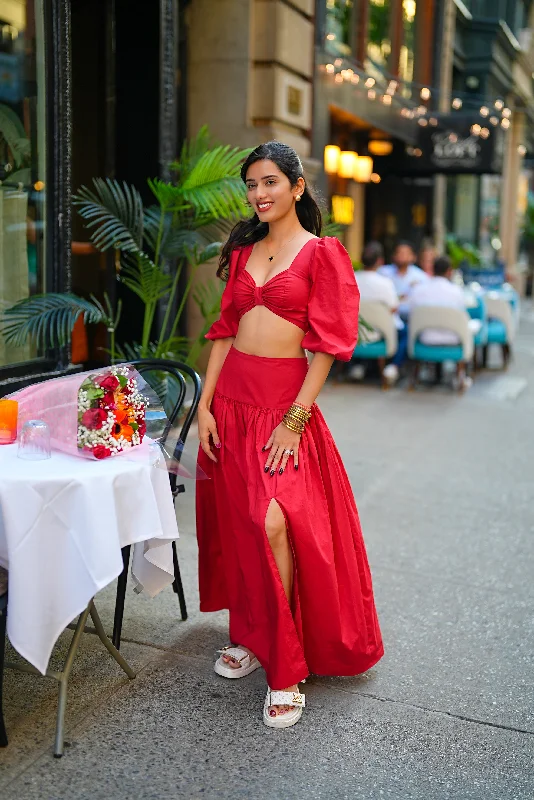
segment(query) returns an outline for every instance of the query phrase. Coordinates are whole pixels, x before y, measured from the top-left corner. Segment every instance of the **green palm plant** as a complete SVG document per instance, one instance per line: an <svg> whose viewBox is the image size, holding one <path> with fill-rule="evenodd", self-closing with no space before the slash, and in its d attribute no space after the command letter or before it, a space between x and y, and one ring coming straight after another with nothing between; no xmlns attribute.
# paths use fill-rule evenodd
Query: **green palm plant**
<svg viewBox="0 0 534 800"><path fill-rule="evenodd" d="M157 179L147 180L155 202L146 207L137 188L113 179L94 178L92 188L82 187L74 198L74 204L85 222L92 244L103 253L112 249L120 253L119 280L142 301L144 308L141 341L117 346L115 336L121 310L119 303L114 309L106 294L102 304L93 295L88 299L72 294L43 294L22 300L3 313L3 333L8 343L23 344L30 338L42 346L64 346L70 341L73 325L81 314L88 324L105 323L110 333L110 353L112 362L118 357L178 357L191 363L199 357L202 342L196 339L190 351L190 341L178 335L180 321L199 266L217 256L220 251L222 234L247 212L244 187L240 177L240 167L249 151L222 145L212 146L207 128L203 128L193 140L184 144L179 157L171 166L174 180L167 182ZM157 312L162 301L166 301L166 309L158 330L153 338ZM183 270L188 269L188 279L175 311L180 280ZM194 296L202 311L213 315L197 291ZM170 269L170 261L176 261L176 266Z"/></svg>

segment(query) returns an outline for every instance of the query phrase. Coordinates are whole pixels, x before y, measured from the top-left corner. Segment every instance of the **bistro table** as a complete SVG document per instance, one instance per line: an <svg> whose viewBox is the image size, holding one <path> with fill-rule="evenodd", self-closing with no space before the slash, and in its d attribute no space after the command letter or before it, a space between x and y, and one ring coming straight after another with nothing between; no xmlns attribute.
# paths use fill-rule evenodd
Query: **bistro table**
<svg viewBox="0 0 534 800"><path fill-rule="evenodd" d="M154 466L150 445L146 442L134 451L99 461L77 457L54 451L49 460L29 461L17 458L17 444L0 446L0 564L9 570L7 633L12 645L27 662L22 669L56 678L60 686L54 755L59 756L63 753L63 736L68 677L87 618L91 616L97 634L110 653L131 679L136 675L106 635L92 598L123 571L122 546L134 545L132 568L135 590L154 596L174 580L172 541L179 537L167 470ZM50 654L59 635L78 614L78 620L63 670L57 673L47 669Z"/></svg>

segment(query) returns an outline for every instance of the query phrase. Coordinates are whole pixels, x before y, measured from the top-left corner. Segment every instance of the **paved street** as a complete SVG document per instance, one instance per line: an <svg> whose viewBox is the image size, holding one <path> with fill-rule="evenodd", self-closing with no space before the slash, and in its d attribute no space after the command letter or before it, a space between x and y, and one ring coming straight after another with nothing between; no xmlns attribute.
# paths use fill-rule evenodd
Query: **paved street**
<svg viewBox="0 0 534 800"><path fill-rule="evenodd" d="M5 702L11 745L0 757L0 794L3 800L196 798L256 798L260 800L372 800L386 798L433 800L530 800L534 795L533 531L534 425L534 315L527 311L509 372L486 371L463 398L445 388L382 392L376 386L347 384L327 387L320 402L343 455L357 499L369 553L386 650L385 658L370 672L357 678L310 678L305 688L308 706L298 727L285 731L268 730L261 722L265 678L260 670L242 681L226 681L212 673L213 652L227 641L226 614L198 614L192 491L180 500L181 556L190 611L189 621L179 622L176 597L170 589L152 601L130 594L124 624L124 653L139 673L130 684L103 651L96 637L86 635L71 685L68 718L69 747L62 761L51 758L56 690L54 682L9 672L6 677ZM112 622L113 589L107 589L96 602L108 627Z"/></svg>

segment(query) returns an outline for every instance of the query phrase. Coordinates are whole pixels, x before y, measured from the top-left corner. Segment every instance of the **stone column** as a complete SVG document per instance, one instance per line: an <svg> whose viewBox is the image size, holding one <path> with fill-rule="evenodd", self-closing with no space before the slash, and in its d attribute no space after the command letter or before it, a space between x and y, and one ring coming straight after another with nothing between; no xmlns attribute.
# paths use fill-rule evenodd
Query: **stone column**
<svg viewBox="0 0 534 800"><path fill-rule="evenodd" d="M438 109L440 113L448 113L450 109L453 67L454 43L456 24L456 6L454 0L443 0L443 15L440 68L438 85L440 90ZM434 181L433 226L435 244L438 252L443 252L445 248L446 227L445 223L446 203L446 191L447 187L445 175L436 175Z"/></svg>
<svg viewBox="0 0 534 800"><path fill-rule="evenodd" d="M506 265L507 271L511 278L515 277L518 255L519 240L518 211L518 202L519 186L523 157L518 150L524 139L525 114L517 111L512 118L512 124L506 138L505 160L503 173L501 199L500 228L501 249L500 256Z"/></svg>

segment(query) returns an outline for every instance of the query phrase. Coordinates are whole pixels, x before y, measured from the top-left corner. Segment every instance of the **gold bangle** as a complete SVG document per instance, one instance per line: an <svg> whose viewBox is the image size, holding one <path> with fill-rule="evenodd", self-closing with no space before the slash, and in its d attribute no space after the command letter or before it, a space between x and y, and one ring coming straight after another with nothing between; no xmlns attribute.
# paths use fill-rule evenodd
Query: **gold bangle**
<svg viewBox="0 0 534 800"><path fill-rule="evenodd" d="M297 424L292 420L284 417L283 423L288 429L301 435L304 430L304 426Z"/></svg>
<svg viewBox="0 0 534 800"><path fill-rule="evenodd" d="M293 404L287 413L308 420L311 416L311 411L306 410L301 407Z"/></svg>
<svg viewBox="0 0 534 800"><path fill-rule="evenodd" d="M311 413L312 409L312 406L307 406L297 401L293 402L293 406L303 409L309 413Z"/></svg>

